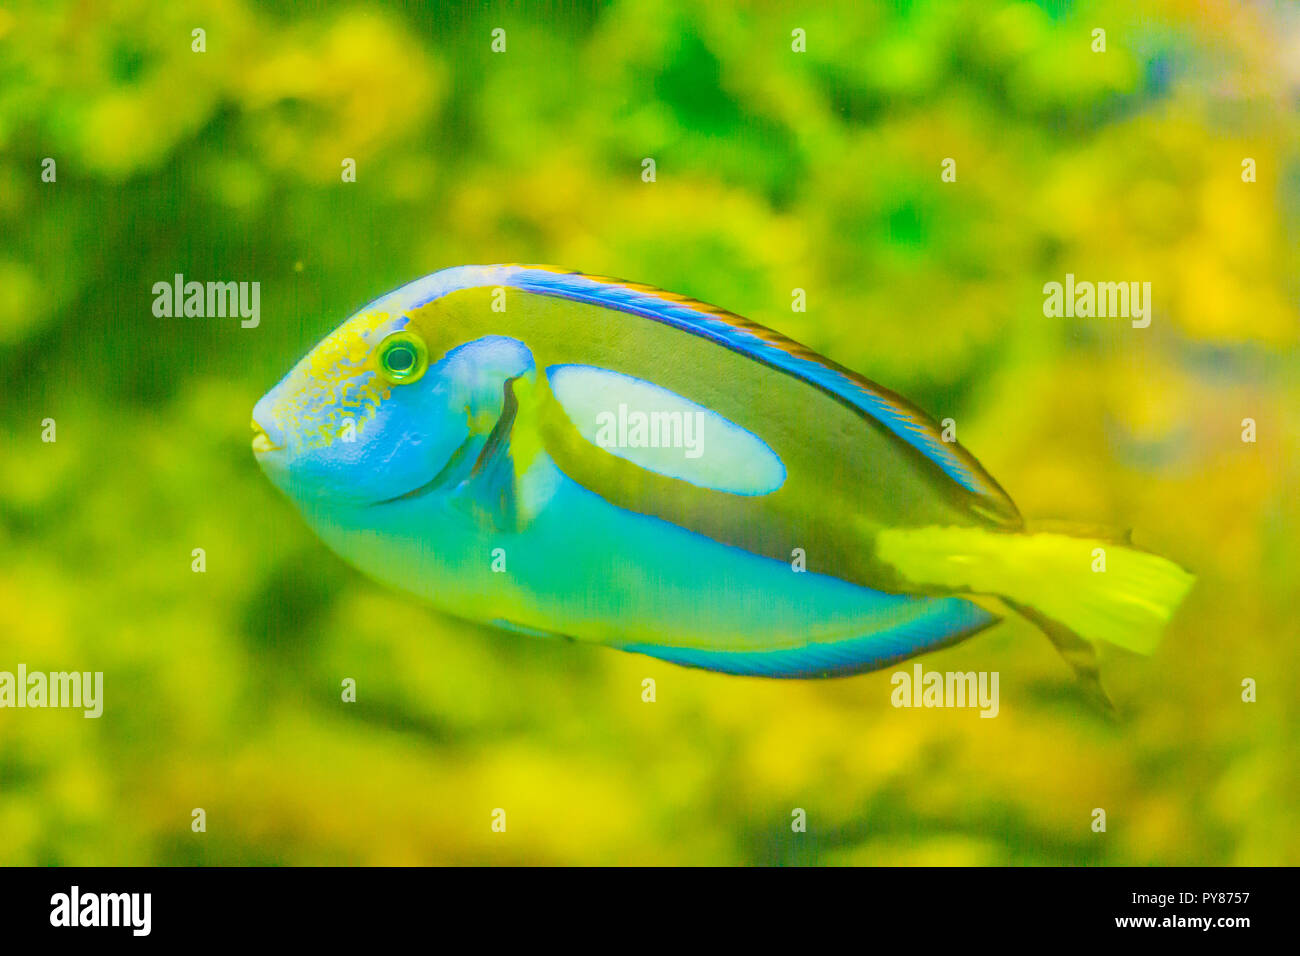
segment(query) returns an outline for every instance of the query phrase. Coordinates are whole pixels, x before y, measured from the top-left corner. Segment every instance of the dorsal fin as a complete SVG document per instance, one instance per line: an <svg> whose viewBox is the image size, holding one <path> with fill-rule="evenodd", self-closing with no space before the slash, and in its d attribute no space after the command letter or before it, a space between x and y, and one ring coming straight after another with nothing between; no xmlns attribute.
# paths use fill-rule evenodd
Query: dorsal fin
<svg viewBox="0 0 1300 956"><path fill-rule="evenodd" d="M483 286L503 286L618 310L637 315L713 341L774 369L808 383L902 440L977 500L986 516L1006 526L1020 527L1023 519L1007 494L970 453L955 442L943 442L938 424L908 400L774 331L735 314L688 297L637 283L538 265L457 266L416 281L385 298L390 308L413 309L453 292Z"/></svg>

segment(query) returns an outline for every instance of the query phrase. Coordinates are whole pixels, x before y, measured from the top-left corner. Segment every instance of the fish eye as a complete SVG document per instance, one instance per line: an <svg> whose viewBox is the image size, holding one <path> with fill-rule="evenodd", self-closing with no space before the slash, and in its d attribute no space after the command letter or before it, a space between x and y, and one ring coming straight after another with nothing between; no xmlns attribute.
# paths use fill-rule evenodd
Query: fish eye
<svg viewBox="0 0 1300 956"><path fill-rule="evenodd" d="M391 334L381 341L378 348L378 364L382 376L392 384L408 384L418 380L426 371L428 364L427 349L422 339L416 334L406 331L399 331Z"/></svg>

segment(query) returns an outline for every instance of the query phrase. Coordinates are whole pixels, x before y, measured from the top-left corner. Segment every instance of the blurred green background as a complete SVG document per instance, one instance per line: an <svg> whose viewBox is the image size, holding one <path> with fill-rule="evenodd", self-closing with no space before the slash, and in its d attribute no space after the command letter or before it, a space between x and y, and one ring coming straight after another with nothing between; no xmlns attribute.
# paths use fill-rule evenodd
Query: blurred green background
<svg viewBox="0 0 1300 956"><path fill-rule="evenodd" d="M1300 221L1300 21L1292 4L1149 2L708 4L654 3L407 7L179 0L175 3L25 2L0 10L0 670L103 670L106 713L0 710L0 864L398 863L1275 864L1300 862L1296 600L1300 522L1297 327ZM629 654L537 641L452 622L364 579L330 554L259 472L248 449L250 406L317 340L368 299L451 264L543 261L638 280L704 299L772 326L957 422L959 435L1029 515L1134 528L1135 540L1196 570L1200 581L1153 659L1107 654L1102 673L1127 720L1111 726L1089 708L1047 640L1016 620L923 660L927 669L1000 671L1001 716L891 708L889 672L830 682L768 682L694 672ZM1156 315L1145 331L1116 319L1045 319L1042 286L1070 271L1082 279L1151 281ZM180 272L188 279L260 281L262 323L153 317L151 286ZM641 702L642 678L658 680L657 703ZM358 681L357 703L340 701L342 678ZM1242 679L1258 681L1258 703L1241 702ZM1107 833L1091 832L1092 808L1108 811ZM41 443L42 419L57 420L57 443ZM808 832L791 833L793 808L807 810ZM207 573L190 571L194 547L207 549ZM190 831L194 807L207 810L207 833ZM1241 441L1242 419L1258 422L1258 443ZM340 181L343 158L357 160L357 182ZM791 312L792 289L806 289L808 311ZM1258 182L1241 181L1244 157L1257 160ZM56 159L57 182L40 181L43 158ZM956 158L957 182L940 182L945 157ZM507 833L490 830L496 807L507 809ZM657 182L641 181L643 158L656 159ZM506 29L506 53L489 48L495 27ZM1091 52L1095 27L1106 29L1107 52ZM191 51L193 28L206 30L206 53Z"/></svg>

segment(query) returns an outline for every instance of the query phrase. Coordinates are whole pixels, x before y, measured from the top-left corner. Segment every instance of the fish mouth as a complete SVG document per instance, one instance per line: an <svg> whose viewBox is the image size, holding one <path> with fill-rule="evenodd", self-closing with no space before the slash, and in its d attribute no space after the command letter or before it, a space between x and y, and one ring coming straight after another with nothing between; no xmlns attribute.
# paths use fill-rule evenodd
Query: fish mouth
<svg viewBox="0 0 1300 956"><path fill-rule="evenodd" d="M252 440L252 451L257 455L279 450L284 446L275 444L270 438L266 430L254 418L250 423L254 436Z"/></svg>

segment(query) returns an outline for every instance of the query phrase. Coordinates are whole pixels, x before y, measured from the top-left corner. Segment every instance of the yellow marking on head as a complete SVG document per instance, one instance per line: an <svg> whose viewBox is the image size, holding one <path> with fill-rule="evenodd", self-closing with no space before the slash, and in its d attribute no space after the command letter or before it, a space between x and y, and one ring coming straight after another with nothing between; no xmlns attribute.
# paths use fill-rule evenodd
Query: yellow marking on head
<svg viewBox="0 0 1300 956"><path fill-rule="evenodd" d="M379 338L375 330L391 321L391 314L382 311L362 313L350 319L324 338L292 370L284 390L285 396L274 410L279 425L297 436L303 448L310 449L330 446L343 435L347 418L353 420L354 434L359 434L364 424L375 418L380 404L391 396L391 388L377 373L373 352Z"/></svg>

